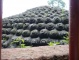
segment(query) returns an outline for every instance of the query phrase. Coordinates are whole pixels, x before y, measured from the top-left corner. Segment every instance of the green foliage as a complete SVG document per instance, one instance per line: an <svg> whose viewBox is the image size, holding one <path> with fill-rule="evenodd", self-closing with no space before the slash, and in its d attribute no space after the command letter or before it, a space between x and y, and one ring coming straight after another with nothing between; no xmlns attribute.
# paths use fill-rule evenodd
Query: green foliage
<svg viewBox="0 0 79 60"><path fill-rule="evenodd" d="M64 42L66 42L64 43L69 44L69 36L68 36L64 37L63 43Z"/></svg>
<svg viewBox="0 0 79 60"><path fill-rule="evenodd" d="M20 42L24 43L24 39L21 37L16 38L14 41L18 41L16 42L22 41Z"/></svg>
<svg viewBox="0 0 79 60"><path fill-rule="evenodd" d="M64 0L48 0L48 4L51 6L55 6L53 5L57 4L57 7L64 8L65 6L65 2L62 1Z"/></svg>
<svg viewBox="0 0 79 60"><path fill-rule="evenodd" d="M24 48L26 47L25 44L20 44L22 45L19 47Z"/></svg>
<svg viewBox="0 0 79 60"><path fill-rule="evenodd" d="M19 46L16 46L22 48L30 47L32 46L26 46L24 43L24 39L21 37L16 38L13 42L10 43L13 44L19 43Z"/></svg>
<svg viewBox="0 0 79 60"><path fill-rule="evenodd" d="M49 42L48 45L50 46L59 45L61 43L57 42Z"/></svg>
<svg viewBox="0 0 79 60"><path fill-rule="evenodd" d="M65 10L63 8L62 10L62 14L64 14Z"/></svg>
<svg viewBox="0 0 79 60"><path fill-rule="evenodd" d="M25 46L25 44L21 44L20 47L21 48L25 48L30 47L32 46Z"/></svg>
<svg viewBox="0 0 79 60"><path fill-rule="evenodd" d="M64 37L63 36L64 40L62 40L62 43L69 44L69 33L68 35ZM61 45L61 42L49 42L48 45L51 46L57 45Z"/></svg>
<svg viewBox="0 0 79 60"><path fill-rule="evenodd" d="M19 43L19 46L23 48L24 46L25 48L24 39L21 37L16 38L13 42L10 43L13 44Z"/></svg>

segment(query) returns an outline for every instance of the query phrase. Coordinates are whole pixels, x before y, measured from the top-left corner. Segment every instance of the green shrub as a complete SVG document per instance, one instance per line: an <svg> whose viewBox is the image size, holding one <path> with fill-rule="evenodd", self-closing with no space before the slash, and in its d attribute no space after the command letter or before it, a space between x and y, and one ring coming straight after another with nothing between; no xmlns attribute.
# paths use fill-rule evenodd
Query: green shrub
<svg viewBox="0 0 79 60"><path fill-rule="evenodd" d="M11 45L16 44L16 47L20 46L22 48L25 46L24 41L25 40L21 37L19 37L17 38L11 42Z"/></svg>
<svg viewBox="0 0 79 60"><path fill-rule="evenodd" d="M49 42L48 45L50 46L59 45L61 43L59 42Z"/></svg>
<svg viewBox="0 0 79 60"><path fill-rule="evenodd" d="M67 33L67 35L62 38L64 39L60 41L60 44L63 45L69 44L69 33Z"/></svg>
<svg viewBox="0 0 79 60"><path fill-rule="evenodd" d="M26 47L25 44L20 44L22 45L19 47L24 48Z"/></svg>

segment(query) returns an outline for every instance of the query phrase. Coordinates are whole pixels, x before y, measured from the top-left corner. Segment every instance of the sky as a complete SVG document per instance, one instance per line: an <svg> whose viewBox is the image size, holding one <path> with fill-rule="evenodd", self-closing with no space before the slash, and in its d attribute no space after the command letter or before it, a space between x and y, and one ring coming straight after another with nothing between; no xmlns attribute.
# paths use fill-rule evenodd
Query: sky
<svg viewBox="0 0 79 60"><path fill-rule="evenodd" d="M3 0L3 8L2 12L3 10L2 14L2 18L4 18L14 15L21 13L27 10L35 7L48 5L47 1L49 0ZM66 4L66 5L65 9L69 10L69 0L63 0Z"/></svg>

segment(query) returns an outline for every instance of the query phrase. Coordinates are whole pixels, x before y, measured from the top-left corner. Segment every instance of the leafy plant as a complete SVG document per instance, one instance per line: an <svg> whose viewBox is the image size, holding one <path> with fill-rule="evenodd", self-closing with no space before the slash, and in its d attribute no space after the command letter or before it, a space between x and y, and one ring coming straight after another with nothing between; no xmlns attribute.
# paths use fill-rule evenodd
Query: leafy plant
<svg viewBox="0 0 79 60"><path fill-rule="evenodd" d="M24 48L26 47L25 44L20 44L22 45L19 47Z"/></svg>
<svg viewBox="0 0 79 60"><path fill-rule="evenodd" d="M48 4L51 6L53 6L57 5L57 7L64 8L65 6L65 2L62 1L64 0L48 0Z"/></svg>
<svg viewBox="0 0 79 60"><path fill-rule="evenodd" d="M24 43L24 39L21 37L19 37L17 38L12 42L10 43L13 44L17 44L18 43L20 45L16 46L22 48L30 47L32 46L26 46Z"/></svg>
<svg viewBox="0 0 79 60"><path fill-rule="evenodd" d="M67 44L69 44L69 33L67 36L63 37L63 40L61 40L60 44L64 44L62 45Z"/></svg>
<svg viewBox="0 0 79 60"><path fill-rule="evenodd" d="M21 37L16 38L13 42L10 43L13 44L17 44L21 47L23 48L25 46L24 41L25 40ZM23 44L24 44L24 45L23 46Z"/></svg>
<svg viewBox="0 0 79 60"><path fill-rule="evenodd" d="M66 42L64 43L69 44L69 36L68 36L64 37L63 43L64 42Z"/></svg>
<svg viewBox="0 0 79 60"><path fill-rule="evenodd" d="M64 14L65 10L63 8L62 10L62 14Z"/></svg>
<svg viewBox="0 0 79 60"><path fill-rule="evenodd" d="M62 42L49 42L48 45L51 46L64 44L69 44L69 33L67 36L63 37L63 38Z"/></svg>
<svg viewBox="0 0 79 60"><path fill-rule="evenodd" d="M59 45L61 43L57 42L49 42L48 45L50 46Z"/></svg>

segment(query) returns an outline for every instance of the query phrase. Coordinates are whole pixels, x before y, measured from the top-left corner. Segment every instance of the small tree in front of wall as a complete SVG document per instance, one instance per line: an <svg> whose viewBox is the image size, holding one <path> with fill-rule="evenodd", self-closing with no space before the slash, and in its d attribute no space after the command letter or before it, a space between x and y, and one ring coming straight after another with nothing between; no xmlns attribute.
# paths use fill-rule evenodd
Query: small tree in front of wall
<svg viewBox="0 0 79 60"><path fill-rule="evenodd" d="M65 6L65 2L62 0L48 0L48 4L53 7L54 6L62 8L66 7Z"/></svg>

